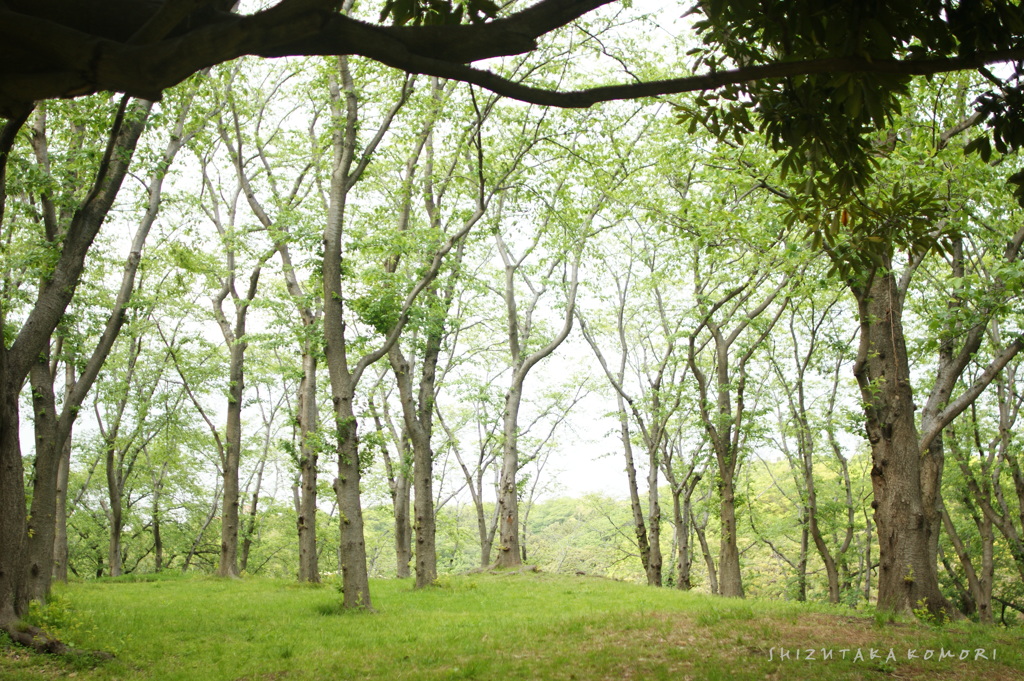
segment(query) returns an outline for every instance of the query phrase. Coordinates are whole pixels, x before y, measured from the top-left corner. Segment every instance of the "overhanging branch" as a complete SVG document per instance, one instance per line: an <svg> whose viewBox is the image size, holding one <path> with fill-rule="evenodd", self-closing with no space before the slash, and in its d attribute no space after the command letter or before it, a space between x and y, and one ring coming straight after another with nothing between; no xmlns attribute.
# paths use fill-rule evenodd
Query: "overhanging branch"
<svg viewBox="0 0 1024 681"><path fill-rule="evenodd" d="M217 13L198 23L195 14L181 20L189 8L206 6L205 0L177 0L165 3L136 26L121 26L133 39L122 41L70 25L45 8L58 0L38 0L38 12L19 2L16 12L0 4L0 116L9 117L34 100L68 97L109 90L151 99L199 70L248 54L266 57L330 55L360 55L401 70L475 84L503 96L534 104L565 108L584 108L603 101L639 98L715 89L726 85L804 75L846 73L913 76L976 69L997 63L1024 60L1024 47L953 57L889 60L846 57L771 63L672 79L601 86L578 91L554 91L509 80L493 72L471 66L473 61L530 52L541 36L615 0L544 0L504 18L480 25L387 27L359 21L335 12L330 0L284 0L268 9L246 17Z"/></svg>

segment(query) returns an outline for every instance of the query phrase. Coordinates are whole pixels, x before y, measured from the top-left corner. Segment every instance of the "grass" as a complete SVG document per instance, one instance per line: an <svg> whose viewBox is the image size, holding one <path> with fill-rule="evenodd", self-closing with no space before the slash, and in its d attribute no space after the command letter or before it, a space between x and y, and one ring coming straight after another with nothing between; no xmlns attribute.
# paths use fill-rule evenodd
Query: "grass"
<svg viewBox="0 0 1024 681"><path fill-rule="evenodd" d="M445 577L436 587L416 592L409 581L380 581L372 584L376 613L340 611L338 590L331 585L315 588L282 581L175 577L84 582L61 588L49 607L33 612L32 620L78 647L114 652L116 660L68 659L34 655L0 641L0 681L28 681L71 678L93 681L229 681L530 679L672 679L958 679L1024 679L1024 638L1020 631L961 624L934 627L818 605L750 600L728 600L595 578L534 574ZM942 650L971 651L967 659L936 659ZM979 648L995 660L972 659ZM908 650L916 650L920 658L907 661ZM832 659L823 661L821 650L832 651ZM805 660L807 649L816 650L815 659ZM884 660L891 648L897 660Z"/></svg>

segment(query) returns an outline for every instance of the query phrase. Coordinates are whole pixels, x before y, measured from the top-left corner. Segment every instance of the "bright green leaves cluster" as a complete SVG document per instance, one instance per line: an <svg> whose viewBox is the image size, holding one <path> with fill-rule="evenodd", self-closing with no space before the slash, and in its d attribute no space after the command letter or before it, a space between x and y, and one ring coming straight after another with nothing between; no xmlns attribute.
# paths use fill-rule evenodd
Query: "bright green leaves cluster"
<svg viewBox="0 0 1024 681"><path fill-rule="evenodd" d="M869 200L862 197L839 204L826 204L804 195L797 195L790 200L791 210L788 220L807 224L807 235L814 250L824 250L833 264L829 275L838 274L844 281L853 282L879 269L889 267L896 251L919 255L925 252L942 254L951 252L953 229L940 221L948 208L931 189L897 184Z"/></svg>
<svg viewBox="0 0 1024 681"><path fill-rule="evenodd" d="M962 55L982 50L1006 49L1018 45L1024 32L1024 10L1013 0L908 3L864 2L860 0L835 0L823 3L806 0L782 0L775 2L706 0L698 8L705 18L695 23L705 45L691 52L701 65L714 69L791 61L857 59L871 62ZM785 150L782 171L826 174L832 189L845 194L867 185L875 166L867 134L891 125L893 117L900 114L900 99L908 94L909 77L898 75L825 73L776 80L751 82L739 88L738 101L756 110L761 119L758 127L776 150ZM734 104L725 103L725 113L709 113L708 128L723 138L752 131L747 115ZM1016 135L1012 116L1006 116L1000 145L1012 146L1006 135ZM712 105L723 99L737 100L737 92L723 91Z"/></svg>
<svg viewBox="0 0 1024 681"><path fill-rule="evenodd" d="M401 293L398 288L401 284L395 281L398 277L385 273L379 275L366 294L347 299L348 305L354 311L361 321L367 324L380 334L386 336L397 323L402 308L403 300Z"/></svg>
<svg viewBox="0 0 1024 681"><path fill-rule="evenodd" d="M978 153L984 162L989 163L994 148L1001 156L1024 147L1024 90L1019 83L1013 86L1004 86L999 94L993 93L984 93L977 101L977 111L989 121L990 129L973 140L965 148L965 153ZM1020 205L1024 206L1024 171L1019 171L1009 176L1008 181L1014 188L1014 195Z"/></svg>
<svg viewBox="0 0 1024 681"><path fill-rule="evenodd" d="M380 14L380 22L390 19L395 25L446 25L459 24L466 20L475 24L494 18L499 10L499 6L491 0L421 0L387 0Z"/></svg>

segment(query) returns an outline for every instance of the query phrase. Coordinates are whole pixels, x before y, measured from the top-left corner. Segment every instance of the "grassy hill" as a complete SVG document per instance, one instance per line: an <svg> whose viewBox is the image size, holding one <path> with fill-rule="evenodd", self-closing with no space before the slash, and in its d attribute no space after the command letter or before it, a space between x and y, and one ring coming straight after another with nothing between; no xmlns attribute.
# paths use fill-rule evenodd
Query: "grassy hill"
<svg viewBox="0 0 1024 681"><path fill-rule="evenodd" d="M781 601L735 601L590 577L526 573L473 575L445 578L434 588L414 593L410 580L374 582L375 613L341 612L336 586L306 587L291 582L259 579L228 580L174 576L134 580L99 580L61 587L50 606L33 614L33 621L78 647L114 652L115 660L65 659L30 654L3 641L0 647L0 681L30 681L46 679L189 681L351 680L534 679L672 679L949 679L1024 680L1024 636L1020 630L986 629L970 623L940 626L890 620L869 613ZM939 661L942 650L953 655Z"/></svg>

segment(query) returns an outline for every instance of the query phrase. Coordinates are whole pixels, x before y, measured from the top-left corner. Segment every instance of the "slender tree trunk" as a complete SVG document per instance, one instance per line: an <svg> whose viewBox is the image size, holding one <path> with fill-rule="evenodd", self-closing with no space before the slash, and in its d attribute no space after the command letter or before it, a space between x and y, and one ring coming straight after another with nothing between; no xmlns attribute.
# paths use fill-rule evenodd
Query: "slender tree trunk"
<svg viewBox="0 0 1024 681"><path fill-rule="evenodd" d="M692 587L691 578L692 555L690 545L692 506L692 493L700 479L699 475L694 474L689 480L679 485L673 485L672 490L673 511L676 552L676 576L675 585L677 589L689 591Z"/></svg>
<svg viewBox="0 0 1024 681"><path fill-rule="evenodd" d="M647 569L647 584L653 586L662 586L662 567L663 559L660 540L661 534L661 511L659 499L658 481L659 477L658 452L658 443L648 443L649 462L648 485L648 525L650 544L650 551Z"/></svg>
<svg viewBox="0 0 1024 681"><path fill-rule="evenodd" d="M260 490L266 461L266 457L260 461L255 483L255 486L248 511L248 517L244 534L240 557L240 570L244 572L248 566L248 560L256 527Z"/></svg>
<svg viewBox="0 0 1024 681"><path fill-rule="evenodd" d="M823 537L817 519L817 508L816 491L814 486L813 474L805 479L808 495L808 510L809 518L808 529L816 549L824 564L828 586L830 603L836 604L840 603L840 596L839 577L836 562Z"/></svg>
<svg viewBox="0 0 1024 681"><path fill-rule="evenodd" d="M648 537L647 528L637 483L637 478L632 449L632 444L626 407L622 395L616 394L619 410L620 436L626 463L626 471L633 519L634 533L636 538L642 567L650 585L650 565L651 549Z"/></svg>
<svg viewBox="0 0 1024 681"><path fill-rule="evenodd" d="M215 517L221 501L221 489L219 483L216 489L210 510L204 523L194 540L183 562L182 571L183 573L187 572L195 555L202 541L203 536Z"/></svg>
<svg viewBox="0 0 1024 681"><path fill-rule="evenodd" d="M55 521L53 578L66 583L68 579L68 562L69 554L67 529L68 509L68 487L69 481L72 438L68 437L64 442L61 452L58 471L55 508Z"/></svg>
<svg viewBox="0 0 1024 681"><path fill-rule="evenodd" d="M398 472L395 478L394 512L395 520L395 544L397 568L397 577L402 579L411 577L413 556L412 543L413 529L410 517L411 493L412 487L410 478L406 472Z"/></svg>
<svg viewBox="0 0 1024 681"><path fill-rule="evenodd" d="M161 531L161 516L160 502L163 485L163 477L166 473L167 464L164 464L160 475L154 483L152 506L152 516L151 520L153 537L154 564L155 572L160 573L164 567L163 552L163 545Z"/></svg>
<svg viewBox="0 0 1024 681"><path fill-rule="evenodd" d="M405 426L413 452L414 522L416 537L416 587L420 588L434 584L437 578L436 541L436 523L433 498L433 451L431 445L433 429L434 398L436 379L436 367L440 353L444 327L440 324L428 333L417 394L414 398L410 364L397 343L390 349L389 358L399 389ZM443 304L447 313L447 306L434 291L427 297L428 303L437 306Z"/></svg>
<svg viewBox="0 0 1024 681"><path fill-rule="evenodd" d="M699 524L695 522L694 527L706 566L709 582L709 590L712 595L717 595L720 593L718 577L716 567L712 553L706 539L706 535L705 530L708 518L705 512L704 522Z"/></svg>
<svg viewBox="0 0 1024 681"><path fill-rule="evenodd" d="M121 547L123 520L122 492L123 488L117 464L117 451L113 438L106 446L106 455L107 485L109 504L107 511L109 528L108 557L109 576L114 577L122 575Z"/></svg>
<svg viewBox="0 0 1024 681"><path fill-rule="evenodd" d="M968 582L969 594L979 618L979 622L983 624L993 624L991 582L984 583L976 571L971 557L954 526L944 506L941 512L941 519L945 530L955 550Z"/></svg>
<svg viewBox="0 0 1024 681"><path fill-rule="evenodd" d="M317 358L311 346L311 341L306 340L302 357L303 375L299 387L298 412L300 447L299 458L300 487L297 521L299 552L299 566L298 581L303 582L320 583L316 533L317 520L318 432L319 426L317 409L316 388Z"/></svg>
<svg viewBox="0 0 1024 681"><path fill-rule="evenodd" d="M805 518L800 520L801 534L799 554L796 570L797 576L797 589L796 600L804 603L807 599L807 571L809 539L809 529L806 520L806 509L804 509Z"/></svg>
<svg viewBox="0 0 1024 681"><path fill-rule="evenodd" d="M240 573L238 561L239 511L240 504L239 473L241 446L241 414L244 391L244 355L246 343L236 336L230 348L229 383L227 415L225 433L225 457L222 468L222 513L220 554L217 575L224 577L238 577Z"/></svg>
<svg viewBox="0 0 1024 681"><path fill-rule="evenodd" d="M510 567L522 564L519 542L519 520L517 474L519 466L518 451L518 415L521 403L522 391L522 382L514 380L506 396L503 417L503 450L501 474L498 493L498 522L499 550L495 563L497 567Z"/></svg>

